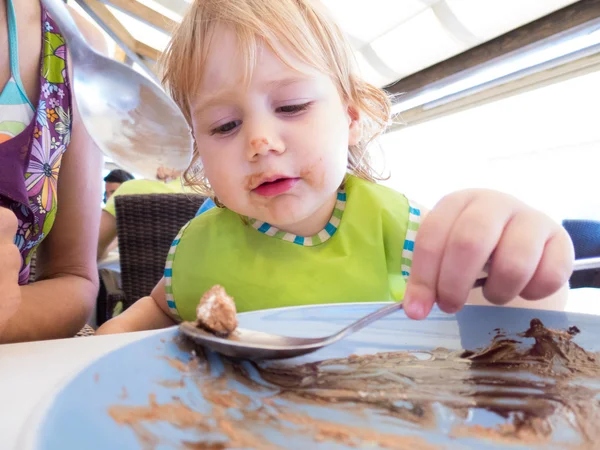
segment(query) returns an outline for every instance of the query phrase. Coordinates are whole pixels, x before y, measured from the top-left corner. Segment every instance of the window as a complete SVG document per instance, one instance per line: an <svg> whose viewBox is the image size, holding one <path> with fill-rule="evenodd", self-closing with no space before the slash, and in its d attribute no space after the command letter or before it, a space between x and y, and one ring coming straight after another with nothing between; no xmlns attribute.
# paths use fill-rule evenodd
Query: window
<svg viewBox="0 0 600 450"><path fill-rule="evenodd" d="M566 217L600 219L600 129L597 110L600 104L600 71L580 76L446 116L389 133L382 138L383 155L386 168L391 172L391 178L384 183L404 193L416 201L431 206L444 195L454 190L473 187L492 188L512 194L549 214L558 221Z"/></svg>

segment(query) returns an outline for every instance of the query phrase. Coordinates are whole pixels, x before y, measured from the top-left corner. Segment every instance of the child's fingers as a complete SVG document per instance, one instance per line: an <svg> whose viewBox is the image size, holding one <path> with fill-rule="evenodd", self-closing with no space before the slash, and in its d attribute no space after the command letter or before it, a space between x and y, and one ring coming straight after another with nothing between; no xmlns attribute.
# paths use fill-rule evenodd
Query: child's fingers
<svg viewBox="0 0 600 450"><path fill-rule="evenodd" d="M437 284L444 248L453 223L471 199L467 192L462 195L452 195L441 200L433 210L429 212L420 227L417 235L410 274L404 299L404 309L408 317L415 319L424 319L429 313L437 298Z"/></svg>
<svg viewBox="0 0 600 450"><path fill-rule="evenodd" d="M524 299L535 300L544 298L552 294L566 284L572 272L573 267L574 253L572 241L567 233L563 228L556 225L556 232L546 243L541 260L532 278L520 294Z"/></svg>
<svg viewBox="0 0 600 450"><path fill-rule="evenodd" d="M490 270L484 290L485 297L493 303L503 304L519 295L531 299L538 299L550 295L566 283L572 270L573 248L567 233L547 217L527 207L514 198L489 191L464 191L444 198L427 216L421 226L416 240L411 271L405 295L405 310L408 317L415 319L425 319L436 300L442 310L450 313L455 312L463 306L475 280L492 255Z"/></svg>
<svg viewBox="0 0 600 450"><path fill-rule="evenodd" d="M525 210L516 214L506 226L497 247L494 252L494 256L491 262L488 277L483 292L486 299L495 304L505 304L519 295L532 278L542 257L546 240L555 226L550 219L533 210Z"/></svg>
<svg viewBox="0 0 600 450"><path fill-rule="evenodd" d="M491 203L487 197L472 201L456 220L447 241L439 276L437 288L438 297L437 301L440 309L448 313L454 313L462 308L475 282L496 246L502 235L505 225L513 214L513 205L506 202Z"/></svg>

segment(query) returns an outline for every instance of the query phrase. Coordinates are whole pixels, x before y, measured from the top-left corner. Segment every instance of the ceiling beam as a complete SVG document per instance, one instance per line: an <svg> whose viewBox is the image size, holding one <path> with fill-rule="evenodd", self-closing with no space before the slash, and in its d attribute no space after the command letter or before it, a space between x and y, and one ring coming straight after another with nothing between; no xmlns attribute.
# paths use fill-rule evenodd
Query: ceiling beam
<svg viewBox="0 0 600 450"><path fill-rule="evenodd" d="M105 26L109 27L112 32L117 38L118 44L123 47L123 50L131 57L128 51L151 59L157 61L161 55L160 51L140 41L136 40L126 28L110 11L104 3L98 0L82 0L85 4Z"/></svg>
<svg viewBox="0 0 600 450"><path fill-rule="evenodd" d="M464 91L459 94L451 95L443 101L420 105L399 113L399 120L390 127L389 132L458 112L529 91L591 73L600 70L600 44L592 46L535 66L530 69L525 69Z"/></svg>
<svg viewBox="0 0 600 450"><path fill-rule="evenodd" d="M137 41L125 27L110 11L105 4L98 0L76 0L83 10L119 45L131 61L137 63L144 68L150 77L158 83L160 83L154 72L147 67L139 56L140 52L147 53L144 56L157 59L160 54L159 51Z"/></svg>
<svg viewBox="0 0 600 450"><path fill-rule="evenodd" d="M79 0L78 2L94 19L98 19L103 23L99 23L100 26L104 25L109 28L113 35L115 35L122 44L132 50L134 50L136 45L136 40L120 21L116 18L104 4L98 0Z"/></svg>
<svg viewBox="0 0 600 450"><path fill-rule="evenodd" d="M163 15L151 8L135 0L102 0L102 2L107 4L161 31L171 34L178 24L179 23Z"/></svg>
<svg viewBox="0 0 600 450"><path fill-rule="evenodd" d="M154 61L158 61L162 52L140 41L136 41L134 48L136 53L140 55L150 59Z"/></svg>
<svg viewBox="0 0 600 450"><path fill-rule="evenodd" d="M472 68L547 38L553 37L585 23L600 17L600 0L581 0L566 7L502 35L453 57L397 81L385 87L387 91L393 94L409 93L468 69Z"/></svg>
<svg viewBox="0 0 600 450"><path fill-rule="evenodd" d="M124 50L119 46L115 46L115 52L114 59L125 64L129 65L128 57Z"/></svg>
<svg viewBox="0 0 600 450"><path fill-rule="evenodd" d="M141 58L145 65L155 74L157 78L160 78L161 76L158 64L157 62L146 58Z"/></svg>

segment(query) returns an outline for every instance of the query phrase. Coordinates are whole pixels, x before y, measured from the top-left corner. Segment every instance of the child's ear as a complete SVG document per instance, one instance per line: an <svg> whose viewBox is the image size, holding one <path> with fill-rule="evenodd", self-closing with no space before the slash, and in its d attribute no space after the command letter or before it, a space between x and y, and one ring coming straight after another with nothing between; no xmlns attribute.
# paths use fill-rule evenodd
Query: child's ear
<svg viewBox="0 0 600 450"><path fill-rule="evenodd" d="M362 123L360 119L360 114L358 109L350 105L347 108L349 123L349 140L348 145L351 146L357 145L360 141L362 136Z"/></svg>

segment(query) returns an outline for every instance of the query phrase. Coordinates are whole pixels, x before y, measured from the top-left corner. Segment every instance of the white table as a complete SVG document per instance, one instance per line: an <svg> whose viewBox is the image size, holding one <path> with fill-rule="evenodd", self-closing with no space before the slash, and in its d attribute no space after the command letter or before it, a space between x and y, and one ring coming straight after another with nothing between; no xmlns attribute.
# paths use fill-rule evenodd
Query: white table
<svg viewBox="0 0 600 450"><path fill-rule="evenodd" d="M57 389L78 372L99 357L125 345L161 331L159 330L117 335L77 338L18 344L0 345L0 450L24 450L18 447L18 440L40 402L50 399ZM600 314L600 289L579 289L570 292L569 300L566 311Z"/></svg>
<svg viewBox="0 0 600 450"><path fill-rule="evenodd" d="M18 447L19 438L32 414L44 399L48 399L62 385L79 371L101 356L115 349L160 331L155 330L117 335L87 337L16 344L0 345L0 450L24 450Z"/></svg>

